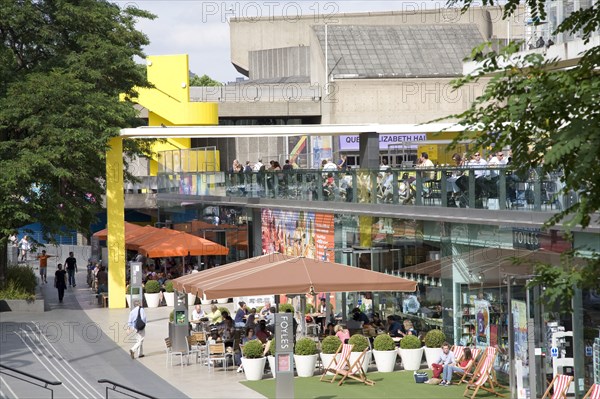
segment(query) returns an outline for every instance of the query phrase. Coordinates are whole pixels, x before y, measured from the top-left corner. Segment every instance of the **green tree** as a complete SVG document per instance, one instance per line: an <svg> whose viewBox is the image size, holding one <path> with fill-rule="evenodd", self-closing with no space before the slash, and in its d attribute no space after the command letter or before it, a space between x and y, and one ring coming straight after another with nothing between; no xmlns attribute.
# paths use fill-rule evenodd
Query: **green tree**
<svg viewBox="0 0 600 399"><path fill-rule="evenodd" d="M207 75L205 74L201 76L193 75L191 79L190 80L190 86L197 86L201 87L212 86L222 86L222 83L214 80Z"/></svg>
<svg viewBox="0 0 600 399"><path fill-rule="evenodd" d="M561 223L568 237L574 228L586 228L593 218L598 218L600 199L600 81L597 68L600 63L600 48L596 46L587 51L572 68L561 67L556 60L546 59L540 54L518 55L520 42L513 42L495 52L489 42L473 50L470 61L477 61L479 66L473 74L454 81L456 88L485 79L490 79L483 94L463 113L451 116L466 126L473 126L476 132L485 132L476 136L476 148L493 147L497 149L511 147L514 168L523 173L535 168L545 174L551 171L562 171L563 193L574 191L579 194L579 202L551 217L545 225L549 227ZM546 286L545 299L550 304L558 300L564 309L570 309L573 287L597 288L600 276L600 262L596 253L583 262L575 261L580 249L575 249L562 255L562 268L545 265L538 265L533 283ZM581 33L586 44L600 25L599 1L592 8L577 10L559 25L556 32ZM546 17L544 2L525 0L525 6L530 7L533 20L544 21ZM504 7L503 18L508 18L515 12L520 1L508 0ZM448 6L461 5L464 12L473 4L473 0L449 0ZM466 138L471 132L464 132L456 141ZM493 0L483 0L483 5L494 5Z"/></svg>
<svg viewBox="0 0 600 399"><path fill-rule="evenodd" d="M134 56L143 57L142 47L148 43L147 37L134 28L137 18L155 18L152 14L130 7L123 9L106 1L82 0L77 2L62 0L32 0L16 1L1 0L0 5L0 38L2 42L0 49L0 288L4 286L7 261L6 245L8 236L20 227L38 221L44 226L44 234L49 241L62 227L86 232L99 210L104 192L105 160L108 138L118 135L119 128L128 127L135 123L136 113L130 101L119 101L120 93L133 98L135 86L147 86L144 68L134 62ZM132 154L148 153L149 142L128 140L126 151Z"/></svg>

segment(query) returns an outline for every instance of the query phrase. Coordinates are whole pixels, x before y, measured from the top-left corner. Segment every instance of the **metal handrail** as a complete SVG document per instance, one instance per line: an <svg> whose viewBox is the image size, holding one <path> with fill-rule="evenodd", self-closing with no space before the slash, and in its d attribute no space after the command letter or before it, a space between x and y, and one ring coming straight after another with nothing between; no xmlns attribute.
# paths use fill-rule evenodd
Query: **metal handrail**
<svg viewBox="0 0 600 399"><path fill-rule="evenodd" d="M10 374L0 369L0 373L4 374L36 386L38 386L48 390L51 392L51 399L54 393L53 389L49 388L48 385L53 385L55 386L63 384L61 381L50 381L19 370L0 364L0 368L3 368L24 376L41 382L46 385L39 384L33 381L30 381L21 377Z"/></svg>
<svg viewBox="0 0 600 399"><path fill-rule="evenodd" d="M134 398L136 397L128 393L118 390L116 387L121 388L134 393L141 396L152 399L158 399L155 397L150 395L143 392L137 390L107 379L101 379L96 382L103 384L109 384L113 385L112 387L106 386L105 389L105 398L108 399L108 394L109 390L111 390L125 395Z"/></svg>

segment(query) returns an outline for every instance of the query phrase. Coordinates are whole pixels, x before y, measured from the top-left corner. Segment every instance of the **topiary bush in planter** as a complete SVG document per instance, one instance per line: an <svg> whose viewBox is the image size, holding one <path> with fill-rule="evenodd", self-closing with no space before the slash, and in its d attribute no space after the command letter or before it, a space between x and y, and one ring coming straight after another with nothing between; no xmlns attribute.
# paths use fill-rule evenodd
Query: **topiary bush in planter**
<svg viewBox="0 0 600 399"><path fill-rule="evenodd" d="M165 291L170 293L173 292L174 292L173 282L171 280L167 280L164 284Z"/></svg>
<svg viewBox="0 0 600 399"><path fill-rule="evenodd" d="M310 338L305 337L298 340L295 345L294 352L297 355L303 356L312 355L316 355L317 351L316 343Z"/></svg>
<svg viewBox="0 0 600 399"><path fill-rule="evenodd" d="M369 348L369 343L368 338L361 334L355 334L350 337L348 343L354 345L352 351L353 352L361 352L368 348Z"/></svg>
<svg viewBox="0 0 600 399"><path fill-rule="evenodd" d="M260 340L256 339L255 340L251 340L246 343L243 347L243 357L250 359L257 359L263 357L263 346Z"/></svg>
<svg viewBox="0 0 600 399"><path fill-rule="evenodd" d="M389 335L385 334L380 334L374 339L373 346L375 350L380 351L386 351L395 350L395 343L392 338Z"/></svg>
<svg viewBox="0 0 600 399"><path fill-rule="evenodd" d="M342 343L340 339L336 336L328 336L323 339L323 340L321 344L321 352L324 354L334 354Z"/></svg>
<svg viewBox="0 0 600 399"><path fill-rule="evenodd" d="M418 337L417 337L413 335L408 335L404 337L403 337L400 342L400 348L403 349L420 349L422 346L422 344Z"/></svg>
<svg viewBox="0 0 600 399"><path fill-rule="evenodd" d="M153 293L159 293L160 291L160 284L155 280L151 280L147 281L144 288L146 293L150 294Z"/></svg>
<svg viewBox="0 0 600 399"><path fill-rule="evenodd" d="M426 335L424 339L425 345L429 348L440 348L442 344L446 341L446 337L442 330L436 329L434 329L429 331Z"/></svg>
<svg viewBox="0 0 600 399"><path fill-rule="evenodd" d="M131 288L132 287L128 286L126 288L126 295L139 295L139 287L135 287Z"/></svg>
<svg viewBox="0 0 600 399"><path fill-rule="evenodd" d="M310 313L314 313L315 309L315 307L311 304L310 303L306 304L306 306L305 313L309 314Z"/></svg>

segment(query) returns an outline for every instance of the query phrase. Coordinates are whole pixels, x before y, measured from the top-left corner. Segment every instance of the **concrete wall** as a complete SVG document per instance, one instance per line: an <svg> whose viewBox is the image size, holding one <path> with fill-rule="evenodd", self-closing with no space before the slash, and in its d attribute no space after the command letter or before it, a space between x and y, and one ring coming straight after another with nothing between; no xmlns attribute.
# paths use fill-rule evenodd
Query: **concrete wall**
<svg viewBox="0 0 600 399"><path fill-rule="evenodd" d="M231 62L242 72L250 70L249 52L287 47L310 46L312 31L309 26L323 23L334 24L379 25L465 23L472 23L476 24L484 37L489 38L493 35L492 26L502 27L504 22L491 20L491 15L487 8L473 7L463 14L457 9L448 10L444 9L420 10L420 3L406 3L401 10L388 12L336 14L326 16L322 15L304 15L297 18L268 17L257 19L234 18L230 20ZM497 11L492 14L497 16Z"/></svg>
<svg viewBox="0 0 600 399"><path fill-rule="evenodd" d="M303 45L292 47L278 48L254 51L250 51L249 54L250 79L263 79L280 77L299 76L309 76L310 72L310 67L309 48Z"/></svg>
<svg viewBox="0 0 600 399"><path fill-rule="evenodd" d="M464 111L477 96L481 94L484 87L483 83L470 85L458 91L454 92L450 84L451 79L368 79L336 80L331 87L331 94L327 102L328 108L324 107L323 124L372 123L425 123L437 118Z"/></svg>

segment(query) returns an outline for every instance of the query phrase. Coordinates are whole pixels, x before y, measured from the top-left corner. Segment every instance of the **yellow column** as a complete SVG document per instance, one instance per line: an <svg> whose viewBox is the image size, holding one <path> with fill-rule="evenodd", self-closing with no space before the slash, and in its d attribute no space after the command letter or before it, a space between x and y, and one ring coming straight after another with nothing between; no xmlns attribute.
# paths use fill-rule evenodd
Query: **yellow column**
<svg viewBox="0 0 600 399"><path fill-rule="evenodd" d="M372 245L372 230L373 218L370 216L359 216L359 225L360 239L359 237L360 246L366 248L370 248Z"/></svg>
<svg viewBox="0 0 600 399"><path fill-rule="evenodd" d="M126 261L125 242L124 219L124 197L123 174L123 151L122 138L116 137L109 140L109 144L110 148L107 153L106 162L107 173L106 190L107 223L108 233L107 241L108 253L108 282L109 308L125 308L125 269Z"/></svg>

